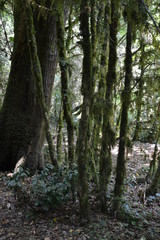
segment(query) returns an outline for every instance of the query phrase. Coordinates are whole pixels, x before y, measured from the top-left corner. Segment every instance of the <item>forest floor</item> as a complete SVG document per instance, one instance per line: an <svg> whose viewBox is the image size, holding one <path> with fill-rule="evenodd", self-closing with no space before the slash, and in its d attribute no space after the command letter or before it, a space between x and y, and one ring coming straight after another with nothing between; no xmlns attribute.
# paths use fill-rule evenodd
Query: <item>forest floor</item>
<svg viewBox="0 0 160 240"><path fill-rule="evenodd" d="M0 173L0 240L8 240L12 239L21 240L55 240L88 240L100 239L113 240L133 240L137 239L142 240L160 240L160 192L155 196L146 197L142 194L146 187L146 183L145 178L147 174L154 149L154 144L147 144L136 142L133 147L133 152L128 155L125 188L124 204L123 204L126 214L119 220L108 214L103 214L99 211L94 198L91 193L90 200L91 204L90 211L90 222L85 226L80 225L78 214L78 203L69 203L60 207L54 212L34 214L34 213L24 206L19 204L11 191L7 186L5 181L7 173ZM114 169L109 187L108 204L108 209L110 206L111 198L114 185L115 171ZM113 164L115 170L115 163L117 155L117 146L112 150L113 158Z"/></svg>

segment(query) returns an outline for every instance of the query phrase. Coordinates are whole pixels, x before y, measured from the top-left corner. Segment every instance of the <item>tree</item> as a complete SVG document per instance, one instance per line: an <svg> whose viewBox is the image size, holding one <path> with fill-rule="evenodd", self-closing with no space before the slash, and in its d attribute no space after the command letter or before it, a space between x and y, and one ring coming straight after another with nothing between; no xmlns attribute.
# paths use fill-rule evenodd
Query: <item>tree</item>
<svg viewBox="0 0 160 240"><path fill-rule="evenodd" d="M88 5L89 1L83 0L81 1L80 14L80 28L82 36L83 59L83 63L82 84L82 92L83 98L82 111L82 115L79 124L79 130L77 142L77 152L78 174L78 192L80 204L80 216L83 220L88 218L88 193L87 172L88 154L89 148L88 144L89 140L89 126L91 101L92 91L92 64L91 43L90 39L89 20L89 16Z"/></svg>
<svg viewBox="0 0 160 240"><path fill-rule="evenodd" d="M66 121L67 125L68 139L68 158L70 166L73 164L74 160L74 127L72 115L70 100L68 84L69 72L68 70L67 59L66 45L65 38L64 17L62 5L63 1L60 1L59 0L57 10L58 8L57 15L57 34L58 42L57 40L58 46L59 58L59 62L61 73L61 89L64 113L64 117Z"/></svg>
<svg viewBox="0 0 160 240"><path fill-rule="evenodd" d="M31 63L27 35L26 36L27 29L25 7L23 0L14 0L14 33L15 33L13 54L10 73L8 83L6 94L0 114L0 170L13 170L18 160L23 158L25 162L26 167L33 169L41 168L43 164L42 151L45 138L45 123L42 109L39 101L37 97L35 82L33 80L33 73L31 67ZM33 14L34 20L34 25L36 32L37 49L41 67L43 80L43 92L45 99L45 103L49 110L49 108L57 61L56 34L56 19L52 9L52 1L47 0L43 8L45 8L45 17L39 10L40 6L38 4L38 0L34 2L32 7L34 8Z"/></svg>
<svg viewBox="0 0 160 240"><path fill-rule="evenodd" d="M120 14L119 10L120 8L120 1L116 1L112 0L111 3L111 18L110 29L109 54L108 71L106 77L106 81L105 104L103 112L103 117L102 140L101 144L100 161L100 194L101 206L101 210L104 211L106 210L106 192L110 177L112 168L111 149L111 147L114 143L115 135L113 129L112 116L113 118L113 89L114 85L116 82L116 75L117 53L117 36ZM109 15L108 13L107 19L110 19ZM106 7L109 8L109 6Z"/></svg>
<svg viewBox="0 0 160 240"><path fill-rule="evenodd" d="M143 38L141 41L141 49L140 66L141 72L138 82L139 80L138 89L139 87L136 101L136 107L137 111L136 122L135 130L133 138L133 141L137 141L139 137L141 127L140 122L141 113L142 105L143 90L144 82L143 76L144 74L144 60L145 46L143 42Z"/></svg>
<svg viewBox="0 0 160 240"><path fill-rule="evenodd" d="M125 156L125 149L127 145L127 140L128 120L128 111L130 103L131 89L132 69L132 54L131 50L132 38L132 34L131 25L129 21L128 20L127 29L127 34L126 49L125 70L125 84L124 89L122 93L122 111L121 115L120 134L119 149L117 163L116 177L116 181L114 191L114 197L115 197L113 205L113 210L115 211L119 209L121 199L123 191L124 182L125 176L125 161L126 163Z"/></svg>

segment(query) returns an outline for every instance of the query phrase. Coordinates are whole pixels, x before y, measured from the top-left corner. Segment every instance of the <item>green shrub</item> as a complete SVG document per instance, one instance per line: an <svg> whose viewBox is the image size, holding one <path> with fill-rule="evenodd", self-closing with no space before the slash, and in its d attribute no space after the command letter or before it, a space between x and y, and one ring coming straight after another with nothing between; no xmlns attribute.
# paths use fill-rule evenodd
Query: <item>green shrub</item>
<svg viewBox="0 0 160 240"><path fill-rule="evenodd" d="M67 201L71 198L71 194L72 188L71 183L76 182L77 174L77 170L75 165L72 170L71 170L64 166L60 167L59 169L55 171L55 168L48 163L42 172L31 177L29 177L29 172L24 170L21 168L11 179L8 184L9 186L14 192L18 200L25 204L29 205L33 209L38 211L42 210L43 211L47 211L51 209L55 209L58 205L62 204Z"/></svg>

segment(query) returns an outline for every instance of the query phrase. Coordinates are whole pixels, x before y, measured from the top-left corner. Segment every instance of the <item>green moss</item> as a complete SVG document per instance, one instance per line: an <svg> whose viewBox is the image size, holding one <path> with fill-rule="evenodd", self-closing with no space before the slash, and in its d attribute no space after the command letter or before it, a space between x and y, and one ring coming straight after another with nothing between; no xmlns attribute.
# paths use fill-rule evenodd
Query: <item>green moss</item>
<svg viewBox="0 0 160 240"><path fill-rule="evenodd" d="M126 169L125 162L126 164L125 155L125 150L127 146L127 139L128 119L128 111L130 103L130 98L131 90L130 92L131 86L132 66L132 54L131 50L132 40L131 27L130 22L128 22L127 31L126 53L125 64L125 85L123 93L122 104L121 123L120 130L120 134L119 149L117 162L116 177L116 181L114 191L114 195L113 210L116 211L119 209L123 192L124 182Z"/></svg>
<svg viewBox="0 0 160 240"><path fill-rule="evenodd" d="M107 74L105 78L105 83L106 89L105 94L105 105L103 111L103 117L102 138L100 156L100 167L99 176L100 174L99 189L100 194L101 209L103 212L106 211L106 193L108 185L110 178L112 168L111 147L115 142L115 134L113 130L112 124L113 124L111 120L112 119L113 111L112 101L113 89L114 85L116 82L116 75L117 53L117 36L119 21L119 13L120 1L111 1L111 13L110 12L108 9L110 5L109 6L108 5L106 11L107 17L111 14L111 21L109 26L110 31L110 35L108 37L108 42L110 38L109 47L109 55L108 70ZM103 87L104 83L101 83Z"/></svg>
<svg viewBox="0 0 160 240"><path fill-rule="evenodd" d="M74 147L74 126L71 108L69 91L68 86L68 81L69 71L67 63L67 59L66 54L67 56L66 49L65 33L64 24L64 16L63 12L62 3L64 1L60 1L56 3L57 11L57 15L56 13L57 19L57 36L58 40L57 42L58 44L59 62L61 73L61 91L63 104L64 116L65 119L67 124L68 142L68 156L70 167L73 163L75 158Z"/></svg>

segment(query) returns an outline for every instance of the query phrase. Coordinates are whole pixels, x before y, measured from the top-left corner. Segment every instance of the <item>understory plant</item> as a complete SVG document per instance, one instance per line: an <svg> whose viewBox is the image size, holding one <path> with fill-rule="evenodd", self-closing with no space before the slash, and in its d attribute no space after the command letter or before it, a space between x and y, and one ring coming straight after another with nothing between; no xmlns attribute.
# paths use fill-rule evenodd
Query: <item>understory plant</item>
<svg viewBox="0 0 160 240"><path fill-rule="evenodd" d="M32 210L37 211L43 211L54 210L58 206L62 204L71 199L72 195L71 190L71 182L76 181L77 175L77 170L75 165L70 171L65 165L61 167L55 171L55 168L51 164L47 164L45 168L39 173L38 173L30 178L28 171L20 168L18 172L14 174L10 180L9 179L8 185L13 191L17 199L23 204L29 206Z"/></svg>

